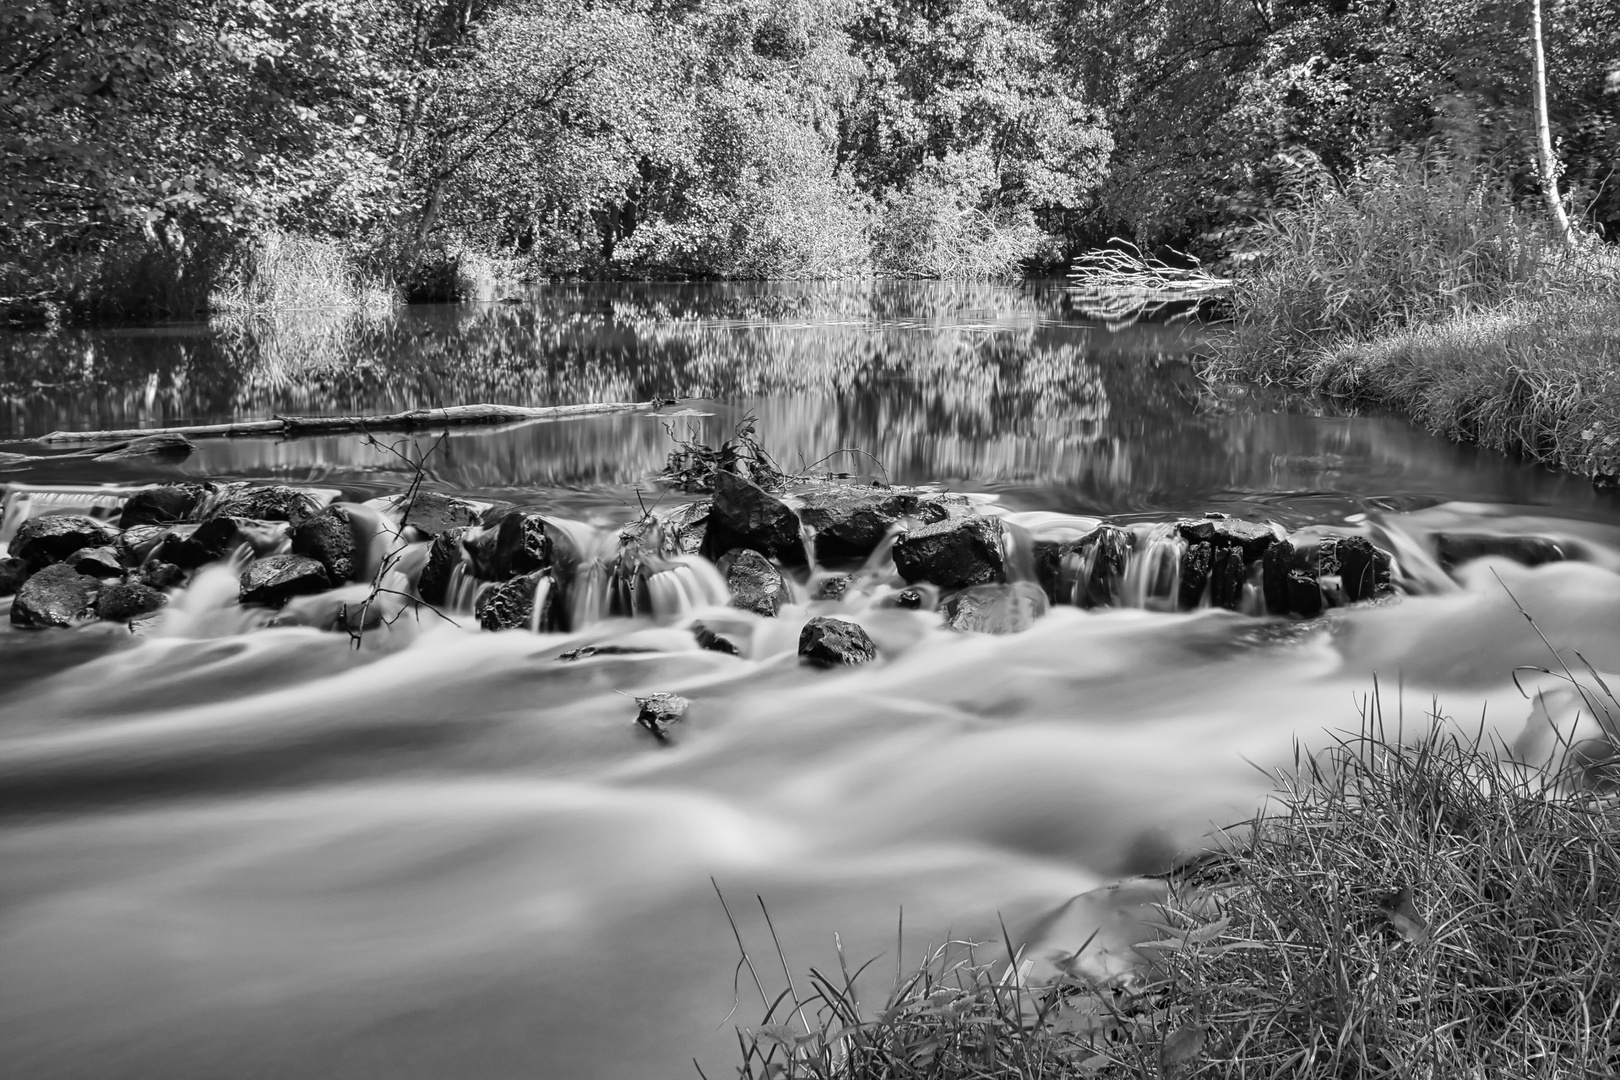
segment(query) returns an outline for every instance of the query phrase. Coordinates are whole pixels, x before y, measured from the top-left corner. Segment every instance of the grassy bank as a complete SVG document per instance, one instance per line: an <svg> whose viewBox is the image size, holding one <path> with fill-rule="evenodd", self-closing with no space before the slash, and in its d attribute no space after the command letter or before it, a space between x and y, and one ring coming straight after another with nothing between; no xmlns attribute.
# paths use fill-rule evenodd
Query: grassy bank
<svg viewBox="0 0 1620 1080"><path fill-rule="evenodd" d="M1098 1077L1409 1078L1585 1078L1620 1072L1620 931L1620 803L1600 794L1616 780L1590 751L1554 791L1539 771L1525 769L1438 728L1415 746L1367 734L1302 766L1240 849L1202 865L1173 883L1154 944L1142 950L1159 960L1135 977L1100 983L1074 974L1052 987L1025 986L1004 973L1004 950L943 949L899 984L879 1007L862 1008L848 973L815 977L810 989L780 999L764 1025L743 1034L741 1076L857 1080Z"/></svg>
<svg viewBox="0 0 1620 1080"><path fill-rule="evenodd" d="M1445 165L1408 160L1391 165L1348 190L1284 213L1258 231L1258 254L1231 290L1232 323L1213 340L1202 371L1210 380L1281 383L1358 402L1396 407L1433 432L1518 454L1599 479L1620 475L1620 254L1590 239L1572 250L1517 205L1506 190Z"/></svg>

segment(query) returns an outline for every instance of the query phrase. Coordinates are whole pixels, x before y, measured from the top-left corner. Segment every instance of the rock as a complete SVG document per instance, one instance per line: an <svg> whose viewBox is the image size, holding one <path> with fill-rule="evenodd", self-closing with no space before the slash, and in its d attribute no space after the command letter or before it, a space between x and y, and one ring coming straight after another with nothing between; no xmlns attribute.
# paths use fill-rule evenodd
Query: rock
<svg viewBox="0 0 1620 1080"><path fill-rule="evenodd" d="M787 565L803 565L806 561L799 517L793 509L752 482L727 472L717 472L715 486L702 553L713 560L735 548L746 548Z"/></svg>
<svg viewBox="0 0 1620 1080"><path fill-rule="evenodd" d="M467 530L458 528L445 531L434 537L417 584L417 591L422 600L437 607L445 604L448 598L448 591L454 569L463 562L461 539Z"/></svg>
<svg viewBox="0 0 1620 1080"><path fill-rule="evenodd" d="M0 560L0 597L13 596L21 587L26 580L29 572L27 563L18 558L9 557Z"/></svg>
<svg viewBox="0 0 1620 1080"><path fill-rule="evenodd" d="M433 538L450 531L478 525L480 521L480 514L476 507L462 500L436 492L419 491L408 507L404 508L401 525L415 528Z"/></svg>
<svg viewBox="0 0 1620 1080"><path fill-rule="evenodd" d="M546 630L553 616L557 597L548 570L538 570L485 588L479 593L475 602L475 614L482 628L487 631L515 630Z"/></svg>
<svg viewBox="0 0 1620 1080"><path fill-rule="evenodd" d="M1295 568L1298 553L1293 543L1286 539L1278 541L1268 548L1262 559L1262 589L1267 611L1274 615L1285 615L1289 613L1289 575Z"/></svg>
<svg viewBox="0 0 1620 1080"><path fill-rule="evenodd" d="M22 584L13 601L11 620L17 627L58 628L69 627L91 615L99 584L96 579L81 575L66 565L56 563L35 572Z"/></svg>
<svg viewBox="0 0 1620 1080"><path fill-rule="evenodd" d="M1261 557L1277 539L1275 534L1269 527L1241 520L1222 514L1211 514L1202 519L1188 519L1177 523L1178 531L1189 544L1210 543L1213 552L1234 548L1239 549L1245 564Z"/></svg>
<svg viewBox="0 0 1620 1080"><path fill-rule="evenodd" d="M324 567L317 561L305 556L290 554L281 554L262 558L250 563L240 576L240 601L246 605L279 607L295 596L315 594L329 589L332 584Z"/></svg>
<svg viewBox="0 0 1620 1080"><path fill-rule="evenodd" d="M1392 561L1390 554L1379 549L1363 536L1340 537L1335 545L1334 558L1344 600L1351 603L1372 599L1390 583Z"/></svg>
<svg viewBox="0 0 1620 1080"><path fill-rule="evenodd" d="M969 516L972 511L971 502L963 495L943 494L921 501L917 509L917 516L923 524L936 524Z"/></svg>
<svg viewBox="0 0 1620 1080"><path fill-rule="evenodd" d="M1554 541L1545 537L1500 535L1480 533L1474 534L1439 533L1434 536L1437 557L1442 567L1448 570L1472 560L1488 556L1506 558L1529 567L1565 560L1566 556L1561 547Z"/></svg>
<svg viewBox="0 0 1620 1080"><path fill-rule="evenodd" d="M291 533L291 553L309 557L321 563L333 584L354 581L363 575L364 552L356 538L352 516L346 508L329 506L298 524Z"/></svg>
<svg viewBox="0 0 1620 1080"><path fill-rule="evenodd" d="M139 617L159 610L168 604L169 598L165 593L142 583L132 581L109 584L102 588L97 603L97 613L102 620L116 622L129 622Z"/></svg>
<svg viewBox="0 0 1620 1080"><path fill-rule="evenodd" d="M853 581L853 577L849 575L835 575L824 579L819 582L813 594L812 599L837 601L842 600L847 593Z"/></svg>
<svg viewBox="0 0 1620 1080"><path fill-rule="evenodd" d="M231 555L243 544L250 546L257 556L273 553L287 536L289 525L279 520L262 521L226 515L216 515L190 531L170 530L154 553L157 557L186 569L193 569Z"/></svg>
<svg viewBox="0 0 1620 1080"><path fill-rule="evenodd" d="M554 550L553 540L545 521L539 514L522 511L511 511L502 516L493 527L486 527L480 532L463 534L462 543L475 576L488 581L505 581L551 568L553 562Z"/></svg>
<svg viewBox="0 0 1620 1080"><path fill-rule="evenodd" d="M1209 576L1210 602L1212 606L1234 611L1241 607L1247 575L1243 552L1241 548L1234 546L1221 549L1214 554Z"/></svg>
<svg viewBox="0 0 1620 1080"><path fill-rule="evenodd" d="M737 645L731 640L716 633L700 622L694 622L691 627L691 631L698 645L702 649L733 655L740 655L740 651Z"/></svg>
<svg viewBox="0 0 1620 1080"><path fill-rule="evenodd" d="M168 533L168 529L159 525L136 525L125 529L118 539L116 546L120 559L128 565L140 565L154 551Z"/></svg>
<svg viewBox="0 0 1620 1080"><path fill-rule="evenodd" d="M886 539L890 532L903 518L919 513L920 500L917 495L884 489L840 486L809 492L799 496L798 518L812 530L816 559L826 561L864 559Z"/></svg>
<svg viewBox="0 0 1620 1080"><path fill-rule="evenodd" d="M1003 545L1004 528L999 518L977 516L944 521L916 529L902 535L893 548L896 569L908 583L927 581L945 588L962 588L974 585L1007 581L1006 563Z"/></svg>
<svg viewBox="0 0 1620 1080"><path fill-rule="evenodd" d="M801 632L797 653L806 662L817 667L832 667L866 663L877 659L877 649L871 638L860 625L845 620L823 617L814 617L808 621Z"/></svg>
<svg viewBox="0 0 1620 1080"><path fill-rule="evenodd" d="M155 589L167 589L177 587L182 584L185 578L185 570L174 564L156 559L145 562L136 572L136 580Z"/></svg>
<svg viewBox="0 0 1620 1080"><path fill-rule="evenodd" d="M75 552L63 561L63 565L69 566L77 572L97 579L110 579L124 577L125 568L116 549L110 545L91 548L85 548Z"/></svg>
<svg viewBox="0 0 1620 1080"><path fill-rule="evenodd" d="M767 617L775 617L791 596L789 588L780 571L758 552L750 549L735 549L727 554L722 561L721 569L731 593L731 606Z"/></svg>
<svg viewBox="0 0 1620 1080"><path fill-rule="evenodd" d="M1197 607L1203 598L1209 580L1214 554L1213 545L1206 541L1187 544L1181 559L1177 603L1180 610L1189 610Z"/></svg>
<svg viewBox="0 0 1620 1080"><path fill-rule="evenodd" d="M671 727L683 719L689 707L688 700L678 695L667 693L655 693L635 698L638 708L637 723L661 740L666 738Z"/></svg>
<svg viewBox="0 0 1620 1080"><path fill-rule="evenodd" d="M118 521L119 528L126 530L139 526L165 525L194 520L209 494L209 488L201 484L184 483L158 486L135 492L125 502Z"/></svg>
<svg viewBox="0 0 1620 1080"><path fill-rule="evenodd" d="M925 599L924 594L918 589L909 587L900 591L895 595L894 604L897 608L909 610L919 610L923 608Z"/></svg>
<svg viewBox="0 0 1620 1080"><path fill-rule="evenodd" d="M110 526L88 516L67 514L48 514L40 517L28 518L21 523L10 544L10 556L24 560L33 571L61 561L83 548L107 546L116 542L117 534Z"/></svg>
<svg viewBox="0 0 1620 1080"><path fill-rule="evenodd" d="M667 557L680 555L697 556L703 550L710 522L709 513L712 504L708 502L690 503L674 511L660 521L662 528L661 553Z"/></svg>
<svg viewBox="0 0 1620 1080"><path fill-rule="evenodd" d="M295 527L320 510L318 499L311 493L280 485L266 487L250 488L231 494L221 501L210 514L211 518L232 517L265 521L284 521Z"/></svg>
<svg viewBox="0 0 1620 1080"><path fill-rule="evenodd" d="M1316 576L1306 569L1292 569L1287 574L1287 612L1305 617L1315 617L1321 613L1324 605L1322 591Z"/></svg>
<svg viewBox="0 0 1620 1080"><path fill-rule="evenodd" d="M166 433L141 437L107 447L91 459L96 462L106 462L126 460L152 460L173 462L183 460L191 455L195 448L193 443L183 435L176 433Z"/></svg>
<svg viewBox="0 0 1620 1080"><path fill-rule="evenodd" d="M972 587L949 597L942 606L946 624L957 631L996 634L1018 633L1029 629L1047 612L1047 599L1041 589L1027 581L1009 584L995 584Z"/></svg>
<svg viewBox="0 0 1620 1080"><path fill-rule="evenodd" d="M644 655L656 651L648 648L609 644L585 646L558 654L557 660L565 662L571 662L601 656Z"/></svg>

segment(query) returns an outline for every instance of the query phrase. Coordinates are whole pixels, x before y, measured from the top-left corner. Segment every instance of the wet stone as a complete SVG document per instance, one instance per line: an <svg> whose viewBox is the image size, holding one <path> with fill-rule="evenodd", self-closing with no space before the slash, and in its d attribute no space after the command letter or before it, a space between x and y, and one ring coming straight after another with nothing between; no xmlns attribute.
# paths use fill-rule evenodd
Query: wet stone
<svg viewBox="0 0 1620 1080"><path fill-rule="evenodd" d="M10 619L16 626L42 628L63 628L72 626L91 616L99 585L97 580L80 574L64 564L52 564L31 575L14 596Z"/></svg>
<svg viewBox="0 0 1620 1080"><path fill-rule="evenodd" d="M1290 611L1290 600L1289 573L1295 569L1298 553L1293 543L1288 540L1280 540L1267 549L1262 559L1262 586L1264 598L1268 612L1274 615L1287 615Z"/></svg>
<svg viewBox="0 0 1620 1080"><path fill-rule="evenodd" d="M636 723L661 740L667 737L670 729L684 718L689 708L689 701L683 697L670 693L654 693L636 698L638 709Z"/></svg>
<svg viewBox="0 0 1620 1080"><path fill-rule="evenodd" d="M81 549L111 545L116 542L117 532L104 523L87 516L67 514L50 514L24 520L13 537L10 547L10 556L24 560L34 571L62 561Z"/></svg>
<svg viewBox="0 0 1620 1080"><path fill-rule="evenodd" d="M475 602L475 615L482 629L489 631L545 629L553 598L548 571L539 570L484 589L479 594ZM536 613L536 597L544 582L547 587L542 609Z"/></svg>
<svg viewBox="0 0 1620 1080"><path fill-rule="evenodd" d="M1567 559L1565 553L1557 543L1549 538L1533 536L1510 536L1481 533L1473 534L1437 533L1434 538L1437 556L1442 567L1449 570L1470 561L1489 556L1509 559L1529 568Z"/></svg>
<svg viewBox="0 0 1620 1080"><path fill-rule="evenodd" d="M1007 575L1003 543L1004 529L1000 519L992 517L968 517L920 527L902 536L894 546L894 559L897 570L908 583L925 581L947 588L962 588L974 585L1006 581Z"/></svg>
<svg viewBox="0 0 1620 1080"><path fill-rule="evenodd" d="M848 591L854 579L849 575L836 575L824 579L818 584L812 598L816 600L833 601L843 600Z"/></svg>
<svg viewBox="0 0 1620 1080"><path fill-rule="evenodd" d="M960 632L996 634L1020 633L1029 629L1047 612L1047 598L1039 588L1028 582L978 586L958 593L946 599L941 609L947 625Z"/></svg>
<svg viewBox="0 0 1620 1080"><path fill-rule="evenodd" d="M194 520L209 494L209 489L203 484L186 483L159 486L136 492L125 501L118 522L120 528L127 530L137 526L166 525Z"/></svg>
<svg viewBox="0 0 1620 1080"><path fill-rule="evenodd" d="M272 554L286 537L289 526L280 520L259 520L220 515L215 516L188 532L172 530L154 553L157 557L186 569L194 569L232 554L245 543L258 555Z"/></svg>
<svg viewBox="0 0 1620 1080"><path fill-rule="evenodd" d="M419 491L404 511L401 524L418 529L426 535L436 537L450 531L480 524L480 512L471 503L437 492Z"/></svg>
<svg viewBox="0 0 1620 1080"><path fill-rule="evenodd" d="M864 559L886 539L890 531L905 517L918 513L920 499L914 494L881 489L840 486L800 494L799 518L813 531L816 558L826 561Z"/></svg>
<svg viewBox="0 0 1620 1080"><path fill-rule="evenodd" d="M1288 572L1286 580L1287 586L1287 609L1290 613L1309 618L1319 615L1324 610L1322 591L1317 577L1306 569L1293 569Z"/></svg>
<svg viewBox="0 0 1620 1080"><path fill-rule="evenodd" d="M326 571L318 561L301 555L283 554L259 559L250 564L240 576L240 600L245 605L279 607L294 596L309 595L325 591L332 585Z"/></svg>
<svg viewBox="0 0 1620 1080"><path fill-rule="evenodd" d="M718 652L730 655L740 655L740 651L737 645L728 638L716 633L701 622L694 622L691 627L691 631L700 649Z"/></svg>
<svg viewBox="0 0 1620 1080"><path fill-rule="evenodd" d="M357 572L364 569L360 566L362 553L356 540L351 513L347 509L339 507L327 507L295 527L291 537L291 553L306 556L320 562L334 583L356 580Z"/></svg>
<svg viewBox="0 0 1620 1080"><path fill-rule="evenodd" d="M803 565L806 561L800 520L796 512L785 503L750 481L727 472L718 472L715 478L714 492L702 552L712 559L735 548L746 548L789 565Z"/></svg>
<svg viewBox="0 0 1620 1080"><path fill-rule="evenodd" d="M780 571L759 552L749 549L735 549L725 556L722 569L731 595L731 606L767 617L775 617L791 596L788 586Z"/></svg>
<svg viewBox="0 0 1620 1080"><path fill-rule="evenodd" d="M909 587L898 592L895 596L894 605L899 608L907 610L919 610L924 607L925 597L921 590Z"/></svg>
<svg viewBox="0 0 1620 1080"><path fill-rule="evenodd" d="M319 511L319 502L313 494L286 486L270 486L242 490L226 497L215 507L211 517L231 517L269 521L285 521L295 527Z"/></svg>
<svg viewBox="0 0 1620 1080"><path fill-rule="evenodd" d="M417 585L418 595L426 602L436 606L444 604L448 598L448 591L453 571L462 561L461 537L465 534L465 529L452 529L440 534L433 539Z"/></svg>
<svg viewBox="0 0 1620 1080"><path fill-rule="evenodd" d="M116 549L110 546L80 549L62 562L79 573L100 579L122 578L125 572L125 568Z"/></svg>
<svg viewBox="0 0 1620 1080"><path fill-rule="evenodd" d="M157 589L166 589L178 587L185 581L185 571L177 565L160 560L149 560L138 569L135 576L141 583Z"/></svg>
<svg viewBox="0 0 1620 1080"><path fill-rule="evenodd" d="M125 529L118 539L116 546L120 558L127 564L138 565L145 561L167 534L169 529L160 525L136 525Z"/></svg>
<svg viewBox="0 0 1620 1080"><path fill-rule="evenodd" d="M816 617L809 620L801 632L797 653L808 664L819 667L833 667L866 663L877 659L877 649L875 644L863 628L856 624L845 620L823 617Z"/></svg>
<svg viewBox="0 0 1620 1080"><path fill-rule="evenodd" d="M113 583L102 587L97 603L97 613L102 620L117 622L128 622L161 609L169 603L168 597L164 592L134 581Z"/></svg>
<svg viewBox="0 0 1620 1080"><path fill-rule="evenodd" d="M1341 537L1336 546L1336 557L1341 589L1346 600L1353 603L1372 599L1378 594L1380 587L1389 584L1391 563L1390 557L1363 536Z"/></svg>
<svg viewBox="0 0 1620 1080"><path fill-rule="evenodd" d="M505 581L551 568L554 555L553 541L542 516L531 512L514 511L506 513L493 527L487 527L477 534L463 534L462 542L476 577L490 581Z"/></svg>
<svg viewBox="0 0 1620 1080"><path fill-rule="evenodd" d="M1239 610L1242 603L1246 574L1245 560L1241 549L1230 547L1219 550L1213 557L1209 578L1209 589L1211 606L1233 611Z"/></svg>
<svg viewBox="0 0 1620 1080"><path fill-rule="evenodd" d="M1207 542L1188 543L1181 559L1177 602L1181 611L1196 608L1203 598L1210 575L1214 552L1212 545Z"/></svg>
<svg viewBox="0 0 1620 1080"><path fill-rule="evenodd" d="M13 596L21 587L28 577L28 566L23 560L12 557L0 559L0 597Z"/></svg>
<svg viewBox="0 0 1620 1080"><path fill-rule="evenodd" d="M1242 558L1246 563L1262 557L1266 551L1277 539L1274 532L1266 526L1223 515L1211 514L1202 519L1189 519L1177 523L1178 532L1191 544L1209 543L1214 551L1232 548L1240 549Z"/></svg>

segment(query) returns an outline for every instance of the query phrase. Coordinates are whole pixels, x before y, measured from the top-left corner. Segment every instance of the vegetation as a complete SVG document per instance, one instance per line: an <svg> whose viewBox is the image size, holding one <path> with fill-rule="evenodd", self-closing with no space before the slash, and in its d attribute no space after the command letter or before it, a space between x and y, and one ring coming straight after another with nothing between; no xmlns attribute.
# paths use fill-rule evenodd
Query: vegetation
<svg viewBox="0 0 1620 1080"><path fill-rule="evenodd" d="M1588 226L1611 233L1620 223L1620 186L1605 180L1620 143L1615 57L1620 55L1620 0L1549 6L1545 19L1548 167L1538 168L1526 5L1488 0L1293 0L1287 4L1186 0L1147 6L1105 0L793 0L358 0L50 0L0 11L0 298L9 316L137 317L311 297L322 288L370 305L379 286L413 298L497 295L496 280L516 276L715 277L998 276L1055 264L1117 236L1241 262L1257 222L1323 192L1346 188L1401 148L1440 147L1462 160L1485 163L1518 200L1530 202L1548 171ZM275 245L299 258L265 259ZM282 268L300 284L271 283Z"/></svg>
<svg viewBox="0 0 1620 1080"><path fill-rule="evenodd" d="M1375 716L1364 734L1301 766L1242 847L1192 868L1175 879L1153 943L1138 947L1155 962L1129 977L1102 984L1074 974L1040 987L960 943L938 950L873 1009L859 1000L856 973L816 974L803 995L791 989L771 1004L764 1024L741 1034L742 1076L829 1080L1104 1077L1541 1078L1611 1075L1620 1067L1620 938L1612 928L1620 897L1620 806L1612 796L1613 699L1608 697L1611 737L1602 754L1571 758L1560 784L1437 726L1413 745L1385 736Z"/></svg>

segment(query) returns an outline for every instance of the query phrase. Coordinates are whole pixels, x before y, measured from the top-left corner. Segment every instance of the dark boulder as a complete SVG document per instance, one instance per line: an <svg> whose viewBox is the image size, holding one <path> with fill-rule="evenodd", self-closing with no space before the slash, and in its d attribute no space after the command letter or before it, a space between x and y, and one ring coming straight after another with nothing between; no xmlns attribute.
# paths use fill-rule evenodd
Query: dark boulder
<svg viewBox="0 0 1620 1080"><path fill-rule="evenodd" d="M916 515L923 524L936 524L969 516L972 511L971 503L964 495L950 494L942 494L922 500L917 507Z"/></svg>
<svg viewBox="0 0 1620 1080"><path fill-rule="evenodd" d="M635 698L639 709L635 722L661 740L666 739L671 727L683 719L689 707L688 700L678 695L661 692Z"/></svg>
<svg viewBox="0 0 1620 1080"><path fill-rule="evenodd" d="M52 564L61 562L83 548L107 546L116 542L117 532L106 524L88 516L67 514L48 514L44 516L29 518L21 523L10 544L10 556L23 560L35 571Z"/></svg>
<svg viewBox="0 0 1620 1080"><path fill-rule="evenodd" d="M427 536L436 537L450 531L479 525L481 515L475 506L462 500L437 492L419 491L408 505L403 505L402 526L414 527Z"/></svg>
<svg viewBox="0 0 1620 1080"><path fill-rule="evenodd" d="M802 565L806 562L800 520L796 512L782 501L750 481L727 472L718 472L715 478L715 488L702 549L704 556L714 559L735 548L746 548L787 565Z"/></svg>
<svg viewBox="0 0 1620 1080"><path fill-rule="evenodd" d="M321 563L333 583L357 580L364 576L365 551L357 539L352 514L343 507L330 506L304 520L292 530L291 553L309 557Z"/></svg>
<svg viewBox="0 0 1620 1080"><path fill-rule="evenodd" d="M808 621L801 632L798 647L798 654L804 662L819 667L831 667L866 663L877 659L877 649L874 642L860 625L845 620L816 616Z"/></svg>
<svg viewBox="0 0 1620 1080"><path fill-rule="evenodd" d="M1268 548L1262 559L1262 589L1267 611L1275 616L1289 614L1289 574L1295 570L1298 559L1298 551L1290 540L1283 539L1278 541Z"/></svg>
<svg viewBox="0 0 1620 1080"><path fill-rule="evenodd" d="M906 610L921 610L925 607L927 599L923 591L913 587L907 587L894 595L894 607Z"/></svg>
<svg viewBox="0 0 1620 1080"><path fill-rule="evenodd" d="M319 500L312 493L280 485L245 489L226 496L213 510L209 517L230 517L268 521L284 521L295 527L320 510Z"/></svg>
<svg viewBox="0 0 1620 1080"><path fill-rule="evenodd" d="M453 572L463 561L461 539L466 529L452 529L435 536L429 547L428 554L417 583L417 591L422 600L436 606L445 604L449 597L449 588Z"/></svg>
<svg viewBox="0 0 1620 1080"><path fill-rule="evenodd" d="M120 578L124 576L125 568L117 550L112 546L101 546L92 548L83 548L69 556L63 563L81 574L100 579Z"/></svg>
<svg viewBox="0 0 1620 1080"><path fill-rule="evenodd" d="M475 600L475 616L485 631L522 630L547 630L554 621L557 598L548 570L539 570L484 588Z"/></svg>
<svg viewBox="0 0 1620 1080"><path fill-rule="evenodd" d="M920 503L918 495L884 489L839 486L805 493L800 496L799 519L812 531L816 559L826 561L865 559L905 517L917 514Z"/></svg>
<svg viewBox="0 0 1620 1080"><path fill-rule="evenodd" d="M229 556L245 543L259 556L274 553L288 535L289 525L281 520L257 520L217 514L193 529L176 529L169 532L154 553L156 557L186 569L193 569Z"/></svg>
<svg viewBox="0 0 1620 1080"><path fill-rule="evenodd" d="M17 626L43 628L69 627L91 616L99 585L96 579L81 575L66 565L52 564L32 574L18 591L13 601L10 620Z"/></svg>
<svg viewBox="0 0 1620 1080"><path fill-rule="evenodd" d="M1500 535L1481 533L1475 534L1439 533L1434 536L1437 557L1442 567L1449 570L1470 561L1489 556L1506 558L1528 567L1533 567L1566 559L1566 554L1556 542L1546 537Z"/></svg>
<svg viewBox="0 0 1620 1080"><path fill-rule="evenodd" d="M1324 599L1318 578L1307 569L1294 569L1289 571L1286 578L1287 596L1287 611L1293 614L1309 618L1320 614L1324 606Z"/></svg>
<svg viewBox="0 0 1620 1080"><path fill-rule="evenodd" d="M834 575L821 580L814 591L812 599L819 600L838 601L844 598L853 582L853 577L849 575Z"/></svg>
<svg viewBox="0 0 1620 1080"><path fill-rule="evenodd" d="M1228 549L1238 549L1245 564L1261 557L1277 538L1269 527L1218 514L1212 514L1200 519L1188 519L1177 523L1178 532L1189 544L1210 543L1213 552Z"/></svg>
<svg viewBox="0 0 1620 1080"><path fill-rule="evenodd" d="M1007 581L1007 569L1003 544L1004 528L999 518L975 516L944 521L912 530L900 537L894 548L894 559L897 570L908 583L927 581L945 588L962 588L974 585Z"/></svg>
<svg viewBox="0 0 1620 1080"><path fill-rule="evenodd" d="M515 510L505 513L493 527L487 526L478 532L462 534L462 542L475 576L487 581L504 581L551 568L555 554L553 538L543 517L535 513Z"/></svg>
<svg viewBox="0 0 1620 1080"><path fill-rule="evenodd" d="M28 564L22 559L11 557L0 559L0 597L13 596L27 579L29 572Z"/></svg>
<svg viewBox="0 0 1620 1080"><path fill-rule="evenodd" d="M135 578L141 583L157 589L165 589L177 587L182 584L185 578L185 571L177 565L157 559L152 559L144 563L136 572Z"/></svg>
<svg viewBox="0 0 1620 1080"><path fill-rule="evenodd" d="M246 605L280 607L294 596L309 595L325 591L331 587L331 582L324 567L317 561L305 556L290 554L281 554L259 559L251 563L240 576L240 601Z"/></svg>
<svg viewBox="0 0 1620 1080"><path fill-rule="evenodd" d="M1209 593L1211 606L1237 611L1242 603L1247 574L1243 552L1238 547L1228 547L1219 550L1214 554L1209 574Z"/></svg>
<svg viewBox="0 0 1620 1080"><path fill-rule="evenodd" d="M135 492L125 501L118 522L120 528L127 530L136 526L166 525L194 520L209 495L209 488L202 484L182 483L154 487Z"/></svg>
<svg viewBox="0 0 1620 1080"><path fill-rule="evenodd" d="M723 558L720 568L731 594L731 606L767 617L775 617L792 595L782 573L760 553L750 549L737 549L730 552Z"/></svg>
<svg viewBox="0 0 1620 1080"><path fill-rule="evenodd" d="M1214 549L1208 541L1187 544L1181 557L1177 604L1180 610L1189 610L1197 607L1204 597L1213 563Z"/></svg>
<svg viewBox="0 0 1620 1080"><path fill-rule="evenodd" d="M691 627L691 631L698 645L701 649L718 652L730 655L740 655L740 651L737 645L728 638L716 633L701 622L694 622Z"/></svg>
<svg viewBox="0 0 1620 1080"><path fill-rule="evenodd" d="M947 598L941 608L947 625L960 632L999 634L1019 633L1029 629L1047 612L1047 599L1041 589L1027 581L1009 584L994 584L971 587Z"/></svg>
<svg viewBox="0 0 1620 1080"><path fill-rule="evenodd" d="M141 616L158 611L168 604L169 598L164 592L141 583L132 581L109 584L101 589L97 603L97 613L102 620L116 622L129 622Z"/></svg>
<svg viewBox="0 0 1620 1080"><path fill-rule="evenodd" d="M166 527L158 525L136 525L125 529L118 539L116 545L119 556L127 565L138 565L146 560L162 541L169 531Z"/></svg>
<svg viewBox="0 0 1620 1080"><path fill-rule="evenodd" d="M1339 537L1333 545L1331 555L1325 553L1319 560L1319 573L1337 573L1343 600L1352 603L1372 599L1390 585L1392 560L1390 555L1362 536Z"/></svg>

